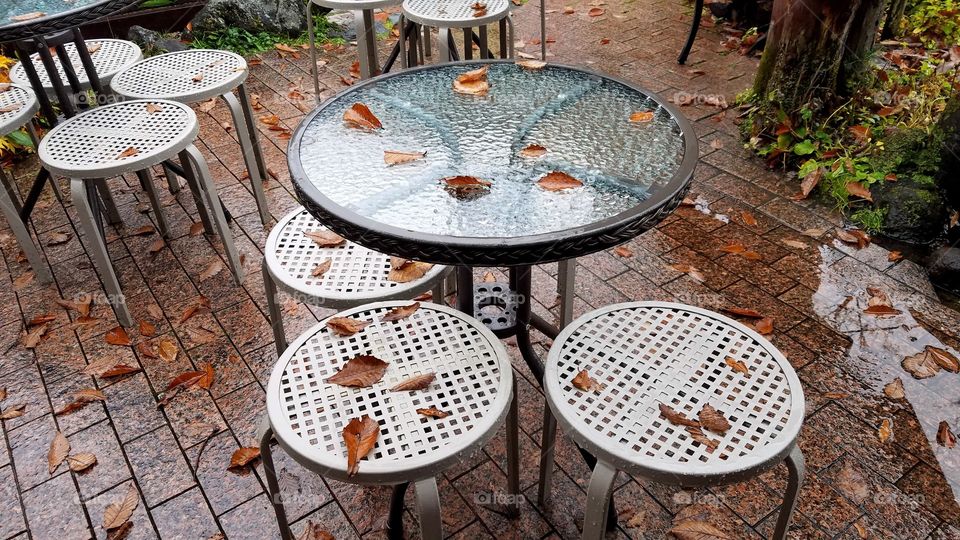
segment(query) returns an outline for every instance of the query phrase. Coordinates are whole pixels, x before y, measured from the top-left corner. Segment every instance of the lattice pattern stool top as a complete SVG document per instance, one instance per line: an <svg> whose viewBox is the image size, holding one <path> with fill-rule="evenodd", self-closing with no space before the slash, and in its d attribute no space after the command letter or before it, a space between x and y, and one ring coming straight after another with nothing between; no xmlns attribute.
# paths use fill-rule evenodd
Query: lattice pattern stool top
<svg viewBox="0 0 960 540"><path fill-rule="evenodd" d="M92 39L85 42L99 79L105 85L109 84L114 76L121 70L138 62L142 57L141 49L134 43L129 41L113 39ZM81 87L86 90L91 87L88 76L77 52L76 46L72 43L66 43L64 47ZM53 94L54 88L50 78L40 58L39 53L34 53L30 57L40 80L48 94ZM22 63L18 63L11 68L9 75L12 82L26 86L30 84ZM52 54L58 77L66 89L70 91L68 80L58 55Z"/></svg>
<svg viewBox="0 0 960 540"><path fill-rule="evenodd" d="M473 7L478 0L404 0L402 8L407 18L417 23L443 27L478 27L501 19L508 15L510 7L510 0L479 0L479 2L485 4L485 14L479 17L475 16L476 11Z"/></svg>
<svg viewBox="0 0 960 540"><path fill-rule="evenodd" d="M282 218L269 234L265 247L265 262L275 279L286 291L311 297L304 301L323 304L329 307L353 306L361 303L380 300L411 298L420 292L428 290L442 277L445 267L434 264L422 278L403 283L388 279L391 268L390 257L349 241L335 247L320 247L304 233L315 231L326 231L324 227L301 206ZM319 277L312 275L317 266L330 260L330 268Z"/></svg>
<svg viewBox="0 0 960 540"><path fill-rule="evenodd" d="M198 133L198 123L194 111L186 105L165 100L135 100L100 106L66 120L55 127L42 139L38 153L45 168L62 176L84 178L104 178L147 168L172 157L192 143Z"/></svg>
<svg viewBox="0 0 960 540"><path fill-rule="evenodd" d="M366 10L377 9L390 6L399 5L403 0L312 0L314 4L331 9L354 10Z"/></svg>
<svg viewBox="0 0 960 540"><path fill-rule="evenodd" d="M167 99L184 103L193 103L214 98L232 90L244 82L248 74L247 65L243 57L229 51L202 49L193 49L154 56L140 62L118 74L111 86L112 90L118 94L129 98L144 99Z"/></svg>
<svg viewBox="0 0 960 540"><path fill-rule="evenodd" d="M544 382L547 399L561 427L590 452L620 469L666 483L692 486L741 480L778 464L794 445L804 414L804 399L799 379L783 355L757 333L728 318L703 309L672 303L637 302L611 306L585 314L562 331L549 352ZM702 427L702 434L717 446L696 441L685 426L672 423L660 413L661 403L695 421L705 404L719 410L731 425L724 435ZM584 369L602 388L587 390L577 389L572 380ZM747 372L733 368L741 361Z"/></svg>
<svg viewBox="0 0 960 540"><path fill-rule="evenodd" d="M14 84L6 84L0 83L0 136L6 135L20 128L30 120L39 108L38 102L32 90L27 87Z"/></svg>
<svg viewBox="0 0 960 540"><path fill-rule="evenodd" d="M322 322L303 333L282 355L272 373L267 391L267 411L270 423L282 447L301 464L325 476L347 480L347 455L341 431L353 419L368 415L379 424L379 435L375 447L359 464L359 473L350 480L359 483L392 483L429 477L468 457L468 453L479 448L494 435L511 399L513 376L509 357L500 341L477 320L446 306L426 302L409 317L389 323L380 319L393 308L409 304L403 300L363 305L337 315L372 323L352 336L339 337ZM366 388L347 387L325 382L352 357L369 354L389 364L381 380ZM389 389L408 378L434 372L435 379L425 390L393 392ZM416 410L432 407L450 414L443 419L421 415Z"/></svg>

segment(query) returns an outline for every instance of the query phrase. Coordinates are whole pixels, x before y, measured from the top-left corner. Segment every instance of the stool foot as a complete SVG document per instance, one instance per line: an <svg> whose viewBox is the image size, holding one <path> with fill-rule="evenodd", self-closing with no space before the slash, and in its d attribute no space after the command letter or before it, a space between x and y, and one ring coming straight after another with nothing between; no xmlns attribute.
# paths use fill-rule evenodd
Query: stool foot
<svg viewBox="0 0 960 540"><path fill-rule="evenodd" d="M511 499L507 505L507 515L514 520L520 516L520 502L521 498L519 473L520 461L519 439L518 396L516 380L514 380L510 407L507 418L506 425L507 466L508 492Z"/></svg>
<svg viewBox="0 0 960 540"><path fill-rule="evenodd" d="M800 490L802 486L805 475L805 461L799 446L795 446L791 451L785 461L788 471L788 483L784 497L784 501L779 514L773 538L779 540L786 539L788 530L797 501Z"/></svg>
<svg viewBox="0 0 960 540"><path fill-rule="evenodd" d="M556 439L556 421L548 405L544 407L543 426L541 437L540 460L540 477L538 491L538 502L540 506L545 506L549 499L552 488L552 477L554 465L554 459Z"/></svg>
<svg viewBox="0 0 960 540"><path fill-rule="evenodd" d="M405 494L409 485L408 481L394 486L392 494L388 519L388 528L387 532L388 540L404 540L403 525L403 515Z"/></svg>
<svg viewBox="0 0 960 540"><path fill-rule="evenodd" d="M138 170L136 174L140 182L142 188L146 193L151 204L160 233L163 238L169 238L169 228L163 212L159 196L153 184L149 174L146 170Z"/></svg>
<svg viewBox="0 0 960 540"><path fill-rule="evenodd" d="M282 313L277 298L278 293L265 257L262 263L262 272L266 298L268 306L268 311L271 327L274 335L278 358L283 354L287 347L282 317Z"/></svg>
<svg viewBox="0 0 960 540"><path fill-rule="evenodd" d="M614 483L617 475L617 470L605 462L597 461L593 469L587 495L587 507L585 512L582 536L583 540L598 540L603 538L607 529L608 511Z"/></svg>
<svg viewBox="0 0 960 540"><path fill-rule="evenodd" d="M6 177L0 167L0 183L4 183L4 188L0 193L0 208L22 249L39 283L46 284L52 282L52 276L40 252L35 245L26 225L20 219L12 185L8 184Z"/></svg>
<svg viewBox="0 0 960 540"><path fill-rule="evenodd" d="M272 429L269 426L268 422L265 418L261 427L262 433L260 439L260 452L263 464L264 472L267 480L268 496L276 514L282 540L294 540L293 535L287 523L287 519L283 505L270 445L273 435Z"/></svg>
<svg viewBox="0 0 960 540"><path fill-rule="evenodd" d="M432 477L415 482L415 491L421 528L421 537L425 540L442 540L443 536L439 495L436 479Z"/></svg>

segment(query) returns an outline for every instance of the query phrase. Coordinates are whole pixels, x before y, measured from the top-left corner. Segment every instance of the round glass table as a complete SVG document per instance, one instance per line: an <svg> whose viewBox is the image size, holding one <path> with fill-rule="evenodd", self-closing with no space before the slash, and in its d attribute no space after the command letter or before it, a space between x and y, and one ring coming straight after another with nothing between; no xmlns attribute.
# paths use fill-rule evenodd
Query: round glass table
<svg viewBox="0 0 960 540"><path fill-rule="evenodd" d="M115 13L120 10L139 3L142 0L4 0L0 5L0 42L30 39L40 35L50 34L75 27Z"/></svg>

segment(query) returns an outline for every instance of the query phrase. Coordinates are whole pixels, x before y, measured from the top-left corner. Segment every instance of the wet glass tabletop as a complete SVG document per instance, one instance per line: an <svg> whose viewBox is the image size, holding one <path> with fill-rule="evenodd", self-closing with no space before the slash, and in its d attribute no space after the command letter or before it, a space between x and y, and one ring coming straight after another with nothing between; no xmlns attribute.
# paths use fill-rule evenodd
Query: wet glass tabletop
<svg viewBox="0 0 960 540"><path fill-rule="evenodd" d="M483 238L513 238L580 228L638 208L655 206L683 161L684 139L677 121L658 101L640 90L588 72L551 65L535 71L504 62L489 64L487 95L465 95L452 91L454 79L477 65L450 65L407 72L361 85L326 103L304 126L294 145L302 171L293 170L336 205L375 222L405 230L444 236ZM344 122L344 112L357 103L365 104L383 125L380 129L357 129ZM582 182L582 186L555 191L542 188L538 181L553 171L563 172ZM489 182L489 187L466 192L451 190L443 180L463 174ZM391 166L384 161L388 151L425 153L424 158ZM631 121L632 114L650 112L652 121ZM535 157L523 150L533 145L546 148Z"/></svg>

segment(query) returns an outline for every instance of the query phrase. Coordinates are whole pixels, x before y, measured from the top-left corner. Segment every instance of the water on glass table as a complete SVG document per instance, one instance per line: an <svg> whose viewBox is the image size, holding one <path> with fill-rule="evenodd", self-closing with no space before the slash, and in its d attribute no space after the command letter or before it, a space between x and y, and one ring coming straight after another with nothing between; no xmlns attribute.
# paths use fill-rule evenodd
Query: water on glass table
<svg viewBox="0 0 960 540"><path fill-rule="evenodd" d="M381 223L423 233L465 237L517 237L569 229L594 223L638 206L672 178L683 158L684 144L681 130L669 112L646 94L618 82L573 69L549 66L542 70L528 70L511 63L493 63L488 71L489 91L485 96L461 95L451 90L455 77L476 66L455 65L418 71L374 81L329 102L305 128L299 152L307 179L335 203ZM484 195L467 199L451 196L441 179L458 175L474 176L492 183ZM357 102L367 105L383 124L382 130L353 129L343 123L343 112ZM546 191L536 182L551 171L562 171L582 181L584 186L561 191ZM389 167L384 161L384 151L426 152L424 159ZM531 144L546 147L546 154L536 158L523 157L520 151ZM652 110L654 120L643 123L629 121L632 113Z"/></svg>

